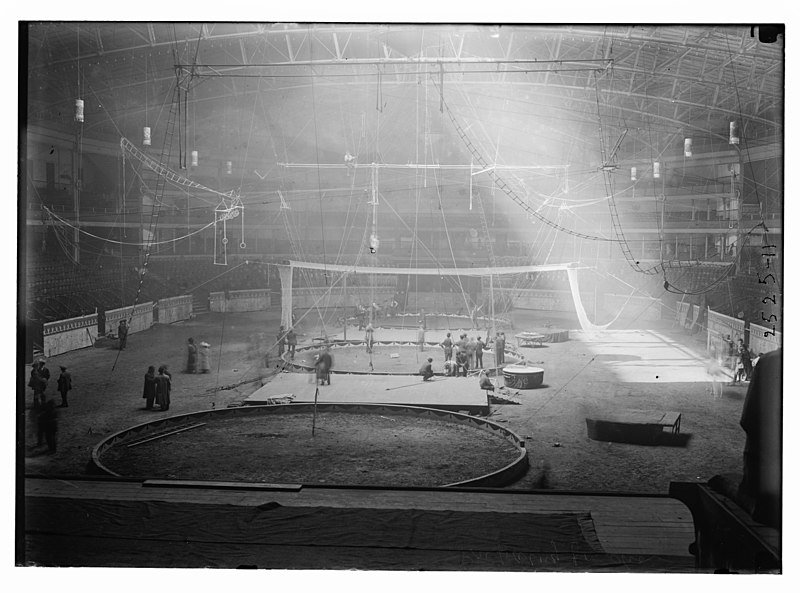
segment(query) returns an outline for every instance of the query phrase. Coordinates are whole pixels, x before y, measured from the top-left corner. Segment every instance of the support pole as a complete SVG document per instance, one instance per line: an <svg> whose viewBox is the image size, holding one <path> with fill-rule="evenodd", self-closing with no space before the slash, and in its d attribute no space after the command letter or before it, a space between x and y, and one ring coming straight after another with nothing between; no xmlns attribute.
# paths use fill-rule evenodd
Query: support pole
<svg viewBox="0 0 800 593"><path fill-rule="evenodd" d="M348 275L344 272L343 281L343 299L344 319L343 338L346 342L347 338L348 313L347 296L347 284L346 280Z"/></svg>
<svg viewBox="0 0 800 593"><path fill-rule="evenodd" d="M279 274L281 285L281 324L284 328L288 328L292 326L292 292L293 266L289 265L278 265Z"/></svg>
<svg viewBox="0 0 800 593"><path fill-rule="evenodd" d="M315 392L313 409L312 424L312 437L316 436L315 435L315 428L317 412L317 403L319 391L318 384L315 387ZM319 383L316 380L315 383Z"/></svg>

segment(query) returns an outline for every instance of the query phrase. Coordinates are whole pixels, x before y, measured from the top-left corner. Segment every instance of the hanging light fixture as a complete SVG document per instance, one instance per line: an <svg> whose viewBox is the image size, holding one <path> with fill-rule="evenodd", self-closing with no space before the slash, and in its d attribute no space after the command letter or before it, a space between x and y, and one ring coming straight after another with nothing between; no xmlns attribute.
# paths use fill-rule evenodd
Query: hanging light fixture
<svg viewBox="0 0 800 593"><path fill-rule="evenodd" d="M82 123L84 122L84 101L81 99L76 99L75 104L75 121Z"/></svg>
<svg viewBox="0 0 800 593"><path fill-rule="evenodd" d="M684 156L687 157L691 157L692 155L692 139L690 138L685 138L684 143Z"/></svg>
<svg viewBox="0 0 800 593"><path fill-rule="evenodd" d="M226 166L226 173L229 175L233 174L232 173L232 161L227 161Z"/></svg>
<svg viewBox="0 0 800 593"><path fill-rule="evenodd" d="M636 167L631 167L631 181L636 181L637 169Z"/></svg>
<svg viewBox="0 0 800 593"><path fill-rule="evenodd" d="M151 144L151 128L148 126L144 126L143 129L143 145L146 146L150 146Z"/></svg>
<svg viewBox="0 0 800 593"><path fill-rule="evenodd" d="M193 167L197 167L198 165L198 151L196 150L192 150L191 153L191 166Z"/></svg>
<svg viewBox="0 0 800 593"><path fill-rule="evenodd" d="M658 162L653 162L653 177L656 178L660 178L660 163Z"/></svg>
<svg viewBox="0 0 800 593"><path fill-rule="evenodd" d="M739 145L739 139L738 126L735 121L731 121L729 125L729 144L734 145Z"/></svg>

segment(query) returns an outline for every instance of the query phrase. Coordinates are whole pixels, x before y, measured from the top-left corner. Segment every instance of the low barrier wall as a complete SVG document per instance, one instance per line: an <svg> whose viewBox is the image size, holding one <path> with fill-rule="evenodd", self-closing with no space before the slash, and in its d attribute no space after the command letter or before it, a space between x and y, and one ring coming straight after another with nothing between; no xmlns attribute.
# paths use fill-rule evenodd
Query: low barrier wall
<svg viewBox="0 0 800 593"><path fill-rule="evenodd" d="M507 428L495 422L465 414L415 406L384 404L290 403L288 404L238 407L181 414L133 426L115 433L105 438L92 449L90 461L93 473L121 477L101 463L103 454L114 446L119 446L173 429L198 421L211 422L216 419L227 419L233 417L248 418L258 416L316 413L317 409L323 413L358 413L382 415L401 415L450 422L492 433L514 446L517 453L515 460L499 469L458 482L441 485L445 487L502 487L514 483L528 470L528 455L524 440Z"/></svg>
<svg viewBox="0 0 800 593"><path fill-rule="evenodd" d="M160 299L157 303L157 310L154 321L164 324L190 319L192 315L192 307L193 299L192 295L184 295L180 296Z"/></svg>
<svg viewBox="0 0 800 593"><path fill-rule="evenodd" d="M724 338L729 335L734 343L745 336L745 321L724 315L716 312L708 308L707 329L707 351L713 350L718 354L727 354L727 345Z"/></svg>
<svg viewBox="0 0 800 593"><path fill-rule="evenodd" d="M781 348L782 342L782 332L774 331L772 326L766 327L754 324L750 324L750 330L749 348L756 354L762 353L763 354Z"/></svg>
<svg viewBox="0 0 800 593"><path fill-rule="evenodd" d="M153 316L154 302L147 302L135 306L130 306L105 311L105 329L106 333L112 333L116 335L119 323L123 318L128 322L129 334L149 329L153 323Z"/></svg>
<svg viewBox="0 0 800 593"><path fill-rule="evenodd" d="M84 316L77 317L43 324L43 354L48 357L57 355L74 350L92 346L98 335L97 314L92 314Z"/></svg>
<svg viewBox="0 0 800 593"><path fill-rule="evenodd" d="M269 290L265 289L252 289L248 290L237 290L225 292L211 292L209 295L210 311L214 312L241 312L266 310L270 308L271 304L271 295Z"/></svg>

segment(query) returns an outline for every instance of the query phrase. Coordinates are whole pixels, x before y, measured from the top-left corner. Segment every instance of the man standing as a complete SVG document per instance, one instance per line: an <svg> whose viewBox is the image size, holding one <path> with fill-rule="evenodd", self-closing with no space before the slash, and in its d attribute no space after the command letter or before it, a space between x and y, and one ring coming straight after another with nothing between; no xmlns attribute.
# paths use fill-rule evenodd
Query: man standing
<svg viewBox="0 0 800 593"><path fill-rule="evenodd" d="M153 410L153 403L156 397L156 381L155 366L149 366L144 378L143 397L146 401L145 409L149 410Z"/></svg>
<svg viewBox="0 0 800 593"><path fill-rule="evenodd" d="M470 368L477 368L476 359L477 347L477 343L474 337L469 339L466 345L466 350L469 358Z"/></svg>
<svg viewBox="0 0 800 593"><path fill-rule="evenodd" d="M127 344L128 328L126 320L122 319L118 325L118 329L119 349L124 350Z"/></svg>
<svg viewBox="0 0 800 593"><path fill-rule="evenodd" d="M46 399L46 391L47 383L50 378L50 374L49 369L46 368L44 359L40 359L34 366L34 368L31 373L31 378L29 384L32 388L34 392L34 407L36 408L45 403Z"/></svg>
<svg viewBox="0 0 800 593"><path fill-rule="evenodd" d="M170 377L166 374L166 370L163 366L158 369L159 374L155 377L156 389L156 402L160 407L161 411L165 411L169 409L170 404L171 382Z"/></svg>
<svg viewBox="0 0 800 593"><path fill-rule="evenodd" d="M440 345L444 348L444 360L447 361L452 360L453 350L453 343L450 332L448 332L445 338Z"/></svg>
<svg viewBox="0 0 800 593"><path fill-rule="evenodd" d="M65 366L60 366L61 372L58 381L57 386L61 396L61 402L60 407L68 407L68 391L72 389L71 375Z"/></svg>
<svg viewBox="0 0 800 593"><path fill-rule="evenodd" d="M323 386L326 379L329 386L330 384L330 371L332 367L332 357L327 346L319 356L315 364L316 370L316 379L318 384L321 379Z"/></svg>
<svg viewBox="0 0 800 593"><path fill-rule="evenodd" d="M190 336L187 343L187 365L186 372L191 374L195 373L196 369L197 361L197 348L194 343L194 339Z"/></svg>
<svg viewBox="0 0 800 593"><path fill-rule="evenodd" d="M278 349L278 354L279 358L282 358L285 348L285 339L286 339L283 325L279 326L278 334L276 340L277 345Z"/></svg>
<svg viewBox="0 0 800 593"><path fill-rule="evenodd" d="M58 414L53 400L42 403L42 409L37 418L38 426L38 444L40 447L45 439L47 444L49 453L56 453L56 447L57 419Z"/></svg>
<svg viewBox="0 0 800 593"><path fill-rule="evenodd" d="M483 368L483 352L485 345L480 336L478 336L475 349L476 364L476 368Z"/></svg>
<svg viewBox="0 0 800 593"><path fill-rule="evenodd" d="M286 335L286 338L288 346L288 351L292 360L295 356L296 347L297 343L297 336L293 330L293 327L290 327Z"/></svg>
<svg viewBox="0 0 800 593"><path fill-rule="evenodd" d="M371 353L373 348L374 342L374 329L371 323L368 323L365 330L365 336L366 352Z"/></svg>
<svg viewBox="0 0 800 593"><path fill-rule="evenodd" d="M501 332L496 333L495 346L495 356L496 366L500 366L504 364L505 344L505 335Z"/></svg>

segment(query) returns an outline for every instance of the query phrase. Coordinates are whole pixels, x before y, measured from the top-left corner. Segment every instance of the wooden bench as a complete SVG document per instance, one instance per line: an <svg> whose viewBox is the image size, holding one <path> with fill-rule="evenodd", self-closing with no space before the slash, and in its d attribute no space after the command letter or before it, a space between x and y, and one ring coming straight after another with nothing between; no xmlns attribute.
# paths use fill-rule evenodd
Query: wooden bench
<svg viewBox="0 0 800 593"><path fill-rule="evenodd" d="M596 440L626 442L653 442L664 436L665 427L669 435L679 435L681 425L681 413L677 412L647 411L641 410L620 410L622 411L597 413L593 418L586 418L588 437Z"/></svg>
<svg viewBox="0 0 800 593"><path fill-rule="evenodd" d="M685 504L691 510L695 531L695 541L688 550L695 556L696 568L705 571L741 571L761 573L780 572L782 563L780 531L754 521L735 501L715 491L706 484L687 482L670 482L669 495Z"/></svg>

